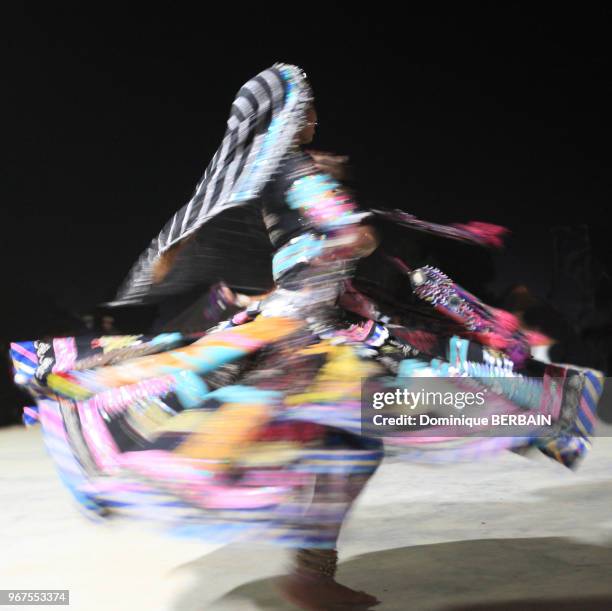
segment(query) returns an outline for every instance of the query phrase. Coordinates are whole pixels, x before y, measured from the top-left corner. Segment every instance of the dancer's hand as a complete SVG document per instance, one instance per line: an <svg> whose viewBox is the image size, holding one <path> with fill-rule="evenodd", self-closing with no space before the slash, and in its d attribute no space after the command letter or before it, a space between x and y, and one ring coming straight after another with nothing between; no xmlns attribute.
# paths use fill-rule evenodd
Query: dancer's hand
<svg viewBox="0 0 612 611"><path fill-rule="evenodd" d="M340 181L346 180L348 172L348 156L342 156L320 151L308 150L307 152L313 160L315 164L320 171L325 173Z"/></svg>
<svg viewBox="0 0 612 611"><path fill-rule="evenodd" d="M367 257L375 251L379 244L379 240L376 232L373 227L365 225L360 225L335 231L328 238L323 254L313 260L313 264L323 264L330 261L349 260Z"/></svg>

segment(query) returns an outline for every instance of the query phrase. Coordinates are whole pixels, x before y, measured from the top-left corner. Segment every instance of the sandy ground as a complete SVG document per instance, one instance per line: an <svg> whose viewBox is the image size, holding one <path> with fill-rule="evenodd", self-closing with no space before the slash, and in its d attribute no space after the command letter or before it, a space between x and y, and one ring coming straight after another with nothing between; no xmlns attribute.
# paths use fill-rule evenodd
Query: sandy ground
<svg viewBox="0 0 612 611"><path fill-rule="evenodd" d="M379 610L454 611L477 609L483 611L545 609L585 611L592 609L612 609L612 437L601 437L578 471L574 473L538 454L532 460L508 452L484 463L436 467L386 460L358 503L342 535L339 578L347 584L371 592L383 600ZM14 427L0 430L0 589L70 589L71 609L82 611L164 611L292 609L278 600L273 587L273 577L282 573L288 558L282 550L267 547L211 546L203 543L171 539L137 524L92 524L80 514L60 482L44 448L39 430Z"/></svg>

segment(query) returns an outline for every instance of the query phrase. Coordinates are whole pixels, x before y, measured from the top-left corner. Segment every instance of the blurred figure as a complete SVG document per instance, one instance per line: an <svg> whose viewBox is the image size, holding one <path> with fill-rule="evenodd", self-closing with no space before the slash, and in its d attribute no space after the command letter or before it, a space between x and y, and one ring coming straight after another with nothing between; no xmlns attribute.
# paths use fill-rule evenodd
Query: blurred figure
<svg viewBox="0 0 612 611"><path fill-rule="evenodd" d="M45 435L51 435L64 480L83 506L102 517L117 513L165 516L179 532L217 541L253 538L296 548L294 567L279 585L284 596L303 610L364 609L378 604L377 598L336 582L337 538L348 512L383 458L383 440L361 422L362 379L384 386L404 377L472 378L474 386L495 375L495 387L512 410L538 408L545 393L543 379L560 373L530 359L528 342L515 315L487 305L434 266L381 252L378 266L393 268L399 290L389 297L379 283L367 294L354 284L357 262L374 254L381 242L375 219L419 233L473 245L499 247L504 229L484 222L450 226L426 222L404 212L360 209L351 193L338 180L345 175L345 159L305 149L314 136L317 119L312 92L305 74L296 65L276 64L245 83L232 105L224 139L189 202L174 215L135 264L119 291L115 304L146 303L188 295L206 286L189 315L177 312L157 337L67 338L14 344L13 359L38 397L50 395L51 399L39 402ZM435 453L437 461L486 455L530 443L570 467L587 452L590 428L575 428L582 404L571 419L562 408L565 430L548 438L450 437L420 437L384 436L385 442L400 447L405 458ZM573 396L598 399L598 374L568 368L562 374L572 379ZM204 327L233 310L238 311L204 333L185 334L199 320ZM509 391L499 382L509 376L519 381ZM103 322L108 333L115 328L110 318ZM173 319L183 332L172 332Z"/></svg>
<svg viewBox="0 0 612 611"><path fill-rule="evenodd" d="M109 315L103 315L101 321L101 332L105 335L112 335L117 333L117 330L115 328L115 320L113 316Z"/></svg>
<svg viewBox="0 0 612 611"><path fill-rule="evenodd" d="M84 332L92 331L93 332L94 331L95 323L95 317L91 314L88 313L81 316L81 319L83 323L84 327Z"/></svg>
<svg viewBox="0 0 612 611"><path fill-rule="evenodd" d="M534 295L526 285L518 285L510 289L502 304L504 308L516 315L528 337L533 357L545 363L574 363L584 366L591 365L585 345L578 333L562 315L558 310L548 303Z"/></svg>

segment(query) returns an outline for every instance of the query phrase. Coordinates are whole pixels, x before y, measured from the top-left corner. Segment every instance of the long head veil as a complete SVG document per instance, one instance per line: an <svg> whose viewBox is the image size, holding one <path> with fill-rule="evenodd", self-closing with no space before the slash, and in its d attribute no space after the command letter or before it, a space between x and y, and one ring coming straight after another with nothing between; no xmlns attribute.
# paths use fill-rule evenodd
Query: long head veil
<svg viewBox="0 0 612 611"><path fill-rule="evenodd" d="M257 197L291 147L299 130L303 127L308 106L312 99L310 87L303 71L296 66L277 63L250 80L241 87L232 105L223 141L207 167L191 198L168 222L135 263L118 292L113 305L144 302L152 295L166 295L194 284L197 274L183 270L160 283L154 282L154 269L161 256L172 248L200 230L223 212L243 206ZM208 248L205 243L200 252Z"/></svg>

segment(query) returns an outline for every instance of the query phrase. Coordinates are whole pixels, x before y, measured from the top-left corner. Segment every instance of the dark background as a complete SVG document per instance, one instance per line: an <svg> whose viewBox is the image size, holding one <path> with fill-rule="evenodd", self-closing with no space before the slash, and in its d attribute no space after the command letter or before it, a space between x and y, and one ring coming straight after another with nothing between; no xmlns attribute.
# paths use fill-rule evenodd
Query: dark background
<svg viewBox="0 0 612 611"><path fill-rule="evenodd" d="M243 82L276 61L296 63L308 72L316 97L320 124L315 147L351 155L362 203L398 206L429 220L447 222L479 219L508 226L513 234L504 257L497 257L491 292L502 300L504 292L519 280L577 324L594 310L592 327L609 331L610 285L609 274L610 133L607 128L612 89L609 43L612 10L595 2L563 10L559 4L534 10L530 2L448 9L444 2L422 10L394 3L357 4L223 3L224 9L209 3L193 8L151 5L135 10L103 4L97 8L25 5L6 16L4 114L8 161L3 164L4 258L5 281L2 350L10 339L32 339L110 299L136 257L166 221L188 198L220 141L233 97ZM15 418L17 400L3 371L0 422Z"/></svg>

